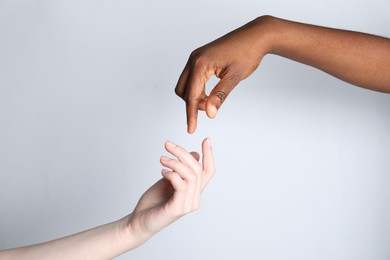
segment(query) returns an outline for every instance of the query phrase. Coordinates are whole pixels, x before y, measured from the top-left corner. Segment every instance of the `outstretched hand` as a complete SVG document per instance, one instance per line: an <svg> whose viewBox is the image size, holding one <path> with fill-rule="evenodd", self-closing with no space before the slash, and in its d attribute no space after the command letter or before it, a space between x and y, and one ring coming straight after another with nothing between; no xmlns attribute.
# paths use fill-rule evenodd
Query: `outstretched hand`
<svg viewBox="0 0 390 260"><path fill-rule="evenodd" d="M200 203L201 193L214 174L215 172L212 149L210 141L208 138L203 141L202 146L203 157L201 165L198 161L200 155L195 152L188 152L179 146L167 141L165 145L166 150L177 158L175 159L163 156L160 160L161 164L168 169L163 169L162 174L163 178L158 181L144 193L133 212L129 217L128 221L128 225L134 234L139 234L140 241L145 241L153 235L182 216L195 210L199 207Z"/></svg>

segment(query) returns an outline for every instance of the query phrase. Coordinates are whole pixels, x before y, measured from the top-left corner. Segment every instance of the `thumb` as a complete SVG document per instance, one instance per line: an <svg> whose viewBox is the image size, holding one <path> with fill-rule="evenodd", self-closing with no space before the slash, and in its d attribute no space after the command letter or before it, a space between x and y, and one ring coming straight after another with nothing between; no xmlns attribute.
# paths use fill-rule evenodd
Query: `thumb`
<svg viewBox="0 0 390 260"><path fill-rule="evenodd" d="M226 74L217 84L208 96L206 104L206 112L208 117L211 118L215 118L217 112L220 108L226 99L229 94L237 85L240 81L240 80L236 74Z"/></svg>

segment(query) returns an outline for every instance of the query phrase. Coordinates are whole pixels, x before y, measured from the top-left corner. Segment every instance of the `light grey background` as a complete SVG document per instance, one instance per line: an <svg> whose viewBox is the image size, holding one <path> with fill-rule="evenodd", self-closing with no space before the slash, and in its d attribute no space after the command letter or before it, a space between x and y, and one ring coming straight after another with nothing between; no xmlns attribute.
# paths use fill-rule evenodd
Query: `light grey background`
<svg viewBox="0 0 390 260"><path fill-rule="evenodd" d="M225 259L354 259L380 260L390 259L390 134L390 96L354 87L312 68L274 56L267 56L257 71L234 90L215 120L200 116L198 132L191 136L186 134L184 103L175 95L173 89L190 52L194 49L263 14L269 14L293 20L390 36L390 0L354 1L322 0L281 1L221 1L10 1L0 0L0 249L41 242L63 236L118 219L131 211L141 194L160 177L159 156L165 154L162 143L169 139L191 150L199 150L201 140L208 135L213 142L218 173L204 193L201 209L164 230L141 247L118 258L121 259L183 259L194 260Z"/></svg>

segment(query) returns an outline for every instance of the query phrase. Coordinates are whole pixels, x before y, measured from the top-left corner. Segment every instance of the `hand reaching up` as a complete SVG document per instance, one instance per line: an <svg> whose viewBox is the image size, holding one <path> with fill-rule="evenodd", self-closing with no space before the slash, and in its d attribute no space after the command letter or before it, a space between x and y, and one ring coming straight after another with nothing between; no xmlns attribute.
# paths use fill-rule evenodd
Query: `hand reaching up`
<svg viewBox="0 0 390 260"><path fill-rule="evenodd" d="M198 163L199 155L195 152L189 153L183 148L168 141L165 145L166 150L177 158L171 158L162 156L160 160L161 164L168 169L163 169L162 174L163 178L158 181L144 193L133 212L129 217L128 222L129 227L134 234L138 234L142 242L146 240L159 231L179 218L197 209L200 205L201 193L214 174L215 170L213 158L213 154L210 141L207 137L202 144L202 163Z"/></svg>
<svg viewBox="0 0 390 260"><path fill-rule="evenodd" d="M158 181L143 194L133 212L129 215L116 221L65 237L39 244L17 248L13 248L5 250L0 250L0 259L24 259L28 260L65 259L110 259L132 249L139 246L154 234L184 215L197 209L200 203L201 193L214 174L215 170L210 139L205 139L202 144L202 164L198 162L200 156L195 152L188 152L182 148L170 142L166 142L165 149L176 158L161 157L161 164L167 168L162 171L163 178Z"/></svg>

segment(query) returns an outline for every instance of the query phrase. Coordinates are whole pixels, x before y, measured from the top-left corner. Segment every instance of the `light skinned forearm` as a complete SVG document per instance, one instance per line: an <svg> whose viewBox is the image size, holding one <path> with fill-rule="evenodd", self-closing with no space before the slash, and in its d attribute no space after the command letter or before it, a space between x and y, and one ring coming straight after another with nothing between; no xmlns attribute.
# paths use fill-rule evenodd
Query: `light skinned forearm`
<svg viewBox="0 0 390 260"><path fill-rule="evenodd" d="M306 64L319 69L340 79L358 86L382 92L390 93L390 39L363 33L317 26L295 22L269 16L263 16L256 19L254 23L263 24L260 26L264 31L264 21L269 24L268 28L269 32L263 37L266 37L269 45L268 53L274 54Z"/></svg>
<svg viewBox="0 0 390 260"><path fill-rule="evenodd" d="M140 198L135 208L131 214L117 221L66 237L36 245L0 251L0 259L27 259L31 260L62 259L80 259L84 260L93 259L110 259L137 247L146 242L149 238L181 217L197 209L200 203L201 192L213 176L215 171L212 149L210 139L206 138L202 143L202 165L199 161L200 155L195 152L189 153L183 148L169 141L165 142L165 150L176 158L161 156L160 161L164 168L161 172L162 178L152 185Z"/></svg>
<svg viewBox="0 0 390 260"><path fill-rule="evenodd" d="M102 259L111 259L142 244L146 240L138 238L128 227L128 217L85 231L66 237L40 244L18 248L0 251L0 259L27 259L31 260L38 259L42 260L47 259Z"/></svg>

